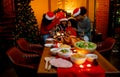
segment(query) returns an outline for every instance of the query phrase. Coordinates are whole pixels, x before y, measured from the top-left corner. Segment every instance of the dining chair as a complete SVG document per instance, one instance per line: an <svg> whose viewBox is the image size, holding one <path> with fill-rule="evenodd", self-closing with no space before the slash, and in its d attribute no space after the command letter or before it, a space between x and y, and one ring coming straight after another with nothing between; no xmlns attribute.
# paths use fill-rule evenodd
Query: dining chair
<svg viewBox="0 0 120 77"><path fill-rule="evenodd" d="M36 53L40 55L42 54L43 50L43 46L40 44L34 44L29 42L24 38L18 38L20 39L16 40L16 42L19 48L23 51L29 53Z"/></svg>
<svg viewBox="0 0 120 77"><path fill-rule="evenodd" d="M107 38L100 43L99 42L100 46L99 44L96 50L106 58L109 59L111 52L116 42L115 38L111 37L107 37Z"/></svg>
<svg viewBox="0 0 120 77"><path fill-rule="evenodd" d="M13 65L14 68L18 76L19 77L36 77L37 67L38 69L39 60L40 58L38 54L28 54L23 52L17 48L15 47L11 47L13 48L8 49L6 53L8 57L8 58Z"/></svg>

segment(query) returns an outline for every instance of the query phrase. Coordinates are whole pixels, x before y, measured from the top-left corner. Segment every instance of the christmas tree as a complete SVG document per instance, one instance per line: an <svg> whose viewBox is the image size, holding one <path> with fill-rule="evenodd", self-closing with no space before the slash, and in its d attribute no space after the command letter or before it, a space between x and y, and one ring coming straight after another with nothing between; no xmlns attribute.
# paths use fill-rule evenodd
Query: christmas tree
<svg viewBox="0 0 120 77"><path fill-rule="evenodd" d="M40 38L39 40L40 34L39 36L39 31L36 18L35 18L33 9L31 8L30 4L29 4L31 0L16 0L15 4L17 5L15 5L16 9L16 24L15 22L16 28L13 34L14 34L16 40L20 38L24 38L28 41L32 43L40 43Z"/></svg>

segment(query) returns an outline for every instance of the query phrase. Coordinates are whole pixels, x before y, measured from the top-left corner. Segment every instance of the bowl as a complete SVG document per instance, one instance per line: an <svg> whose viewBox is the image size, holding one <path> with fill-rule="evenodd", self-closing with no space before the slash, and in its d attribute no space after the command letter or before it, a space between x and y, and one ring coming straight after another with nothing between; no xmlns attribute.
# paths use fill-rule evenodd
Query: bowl
<svg viewBox="0 0 120 77"><path fill-rule="evenodd" d="M58 50L58 56L62 58L68 58L72 55L72 51L70 49L66 48L62 48Z"/></svg>
<svg viewBox="0 0 120 77"><path fill-rule="evenodd" d="M86 60L87 59L85 55L77 53L75 53L71 55L70 60L74 63L78 65L83 64Z"/></svg>
<svg viewBox="0 0 120 77"><path fill-rule="evenodd" d="M50 51L52 54L52 55L56 55L59 50L59 48L51 48Z"/></svg>
<svg viewBox="0 0 120 77"><path fill-rule="evenodd" d="M93 60L97 59L99 57L95 54L87 54L86 56L88 61L93 62Z"/></svg>
<svg viewBox="0 0 120 77"><path fill-rule="evenodd" d="M97 46L96 44L92 42L83 41L79 41L74 44L74 45L77 49L86 51L88 53L86 54L91 53L92 53L96 50Z"/></svg>
<svg viewBox="0 0 120 77"><path fill-rule="evenodd" d="M70 45L64 44L60 44L59 47L60 48L70 49L72 47Z"/></svg>

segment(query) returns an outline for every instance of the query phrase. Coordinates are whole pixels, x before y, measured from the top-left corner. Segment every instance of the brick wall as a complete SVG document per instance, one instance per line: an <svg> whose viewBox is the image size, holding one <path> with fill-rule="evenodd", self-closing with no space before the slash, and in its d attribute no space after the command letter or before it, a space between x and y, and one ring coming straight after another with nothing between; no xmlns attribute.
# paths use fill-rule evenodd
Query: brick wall
<svg viewBox="0 0 120 77"><path fill-rule="evenodd" d="M108 25L109 13L109 0L96 0L96 32L99 33L99 32L103 34L103 38L104 40L107 36Z"/></svg>

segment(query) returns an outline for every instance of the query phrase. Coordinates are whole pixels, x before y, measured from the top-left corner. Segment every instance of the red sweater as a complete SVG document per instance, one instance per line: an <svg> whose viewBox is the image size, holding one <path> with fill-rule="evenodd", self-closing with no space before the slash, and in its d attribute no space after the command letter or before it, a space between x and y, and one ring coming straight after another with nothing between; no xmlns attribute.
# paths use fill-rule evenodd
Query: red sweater
<svg viewBox="0 0 120 77"><path fill-rule="evenodd" d="M42 23L41 26L41 34L45 35L43 34L49 34L49 31L52 30L55 25L59 23L59 20L57 19L55 20L53 20L52 23L51 23L48 25L46 25Z"/></svg>
<svg viewBox="0 0 120 77"><path fill-rule="evenodd" d="M73 36L77 36L77 34L75 30L73 30L75 29L70 26L66 28L66 32Z"/></svg>

